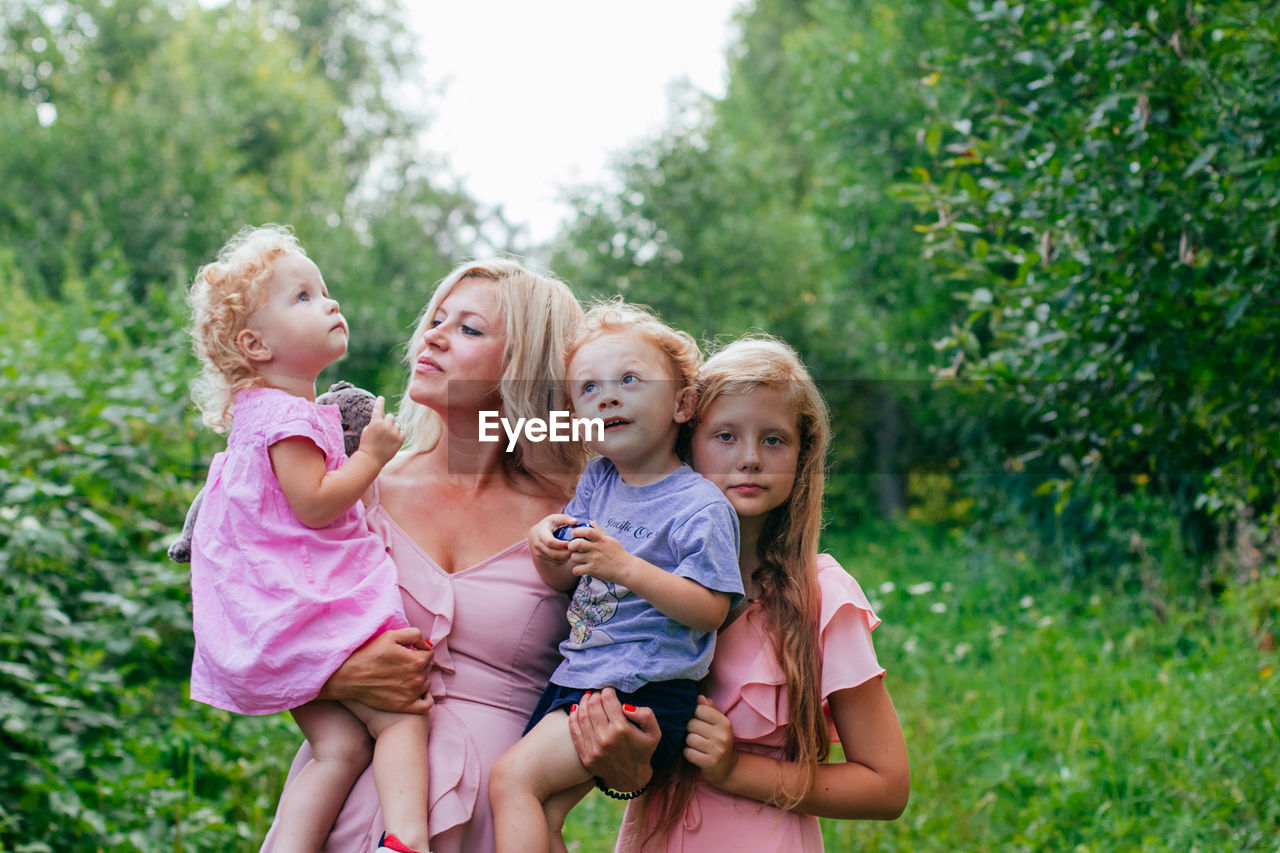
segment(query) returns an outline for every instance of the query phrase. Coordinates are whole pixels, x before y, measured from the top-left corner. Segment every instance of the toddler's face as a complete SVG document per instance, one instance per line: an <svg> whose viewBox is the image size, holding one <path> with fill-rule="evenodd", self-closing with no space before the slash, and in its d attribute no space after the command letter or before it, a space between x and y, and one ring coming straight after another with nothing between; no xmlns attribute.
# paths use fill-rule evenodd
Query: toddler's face
<svg viewBox="0 0 1280 853"><path fill-rule="evenodd" d="M783 392L762 386L746 394L723 394L714 400L694 430L692 442L693 468L722 490L741 518L760 516L779 506L790 496L796 480L799 451L799 436L795 416Z"/></svg>
<svg viewBox="0 0 1280 853"><path fill-rule="evenodd" d="M348 326L340 310L338 302L330 297L319 270L311 260L302 255L288 254L275 261L273 271L267 282L267 299L265 304L251 315L247 324L269 348L273 363L304 374L318 375L321 370L346 353L348 342Z"/></svg>
<svg viewBox="0 0 1280 853"><path fill-rule="evenodd" d="M690 415L689 396L674 376L668 357L645 338L610 332L590 339L577 350L567 367L567 385L575 416L581 418L601 418L605 424L603 441L591 442L591 448L612 461L620 468L635 467L672 457L680 423L687 421Z"/></svg>

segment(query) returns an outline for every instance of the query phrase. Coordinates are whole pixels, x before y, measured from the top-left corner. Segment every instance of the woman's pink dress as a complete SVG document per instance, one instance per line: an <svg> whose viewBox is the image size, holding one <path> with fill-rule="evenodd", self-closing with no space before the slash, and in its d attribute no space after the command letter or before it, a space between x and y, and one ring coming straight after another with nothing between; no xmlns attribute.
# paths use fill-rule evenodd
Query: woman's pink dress
<svg viewBox="0 0 1280 853"><path fill-rule="evenodd" d="M242 714L267 714L293 708L312 700L329 677L354 650L378 632L407 625L396 586L396 569L381 539L369 529L364 506L359 501L331 523L315 530L304 525L292 510L273 471L269 455L270 445L296 436L310 440L324 453L327 472L347 462L339 407L319 405L275 388L253 388L237 393L227 449L212 460L192 539L191 580L195 642L190 688L190 698Z"/></svg>
<svg viewBox="0 0 1280 853"><path fill-rule="evenodd" d="M559 659L558 645L567 633L567 595L553 591L541 582L525 539L472 566L450 574L442 569L405 533L380 504L375 483L373 502L366 508L370 526L385 541L398 568L405 612L411 625L420 628L435 646L428 754L431 846L432 853L483 853L494 848L492 819L488 799L488 773L499 756L520 738L526 722ZM372 853L384 828L371 770L366 769L351 791L323 850L331 853ZM305 742L294 760L286 787L312 755ZM274 847L274 827L261 848L266 853Z"/></svg>
<svg viewBox="0 0 1280 853"><path fill-rule="evenodd" d="M731 721L736 749L781 758L785 731L789 720L785 680L764 627L764 614L759 604L752 604L744 614L720 632L706 692ZM698 781L689 808L662 845L645 847L675 853L720 853L724 851L770 851L794 853L824 850L818 818L784 811L751 799L732 796ZM872 646L871 631L880 623L857 582L832 557L824 554L817 557L818 580L822 601L820 623L823 697L883 675ZM620 851L637 849L644 832L636 808L628 811L616 848Z"/></svg>

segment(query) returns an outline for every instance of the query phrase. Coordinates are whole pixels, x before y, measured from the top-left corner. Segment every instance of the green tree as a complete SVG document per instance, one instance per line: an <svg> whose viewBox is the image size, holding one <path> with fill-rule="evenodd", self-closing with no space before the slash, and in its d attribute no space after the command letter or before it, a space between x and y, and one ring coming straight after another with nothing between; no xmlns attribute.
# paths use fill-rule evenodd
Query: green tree
<svg viewBox="0 0 1280 853"><path fill-rule="evenodd" d="M945 132L940 159L906 195L934 216L923 246L936 274L963 291L969 314L942 343L965 375L1016 406L1020 415L999 438L1006 457L1057 476L1043 487L1057 495L1059 510L1095 503L1114 488L1163 493L1195 533L1203 508L1274 518L1280 474L1275 469L1280 301L1275 297L1280 72L1274 48L1280 33L1280 9L1266 2L1105 3L1080 1L1048 4L952 3L968 18L971 40L934 52L938 85L933 118Z"/></svg>
<svg viewBox="0 0 1280 853"><path fill-rule="evenodd" d="M583 194L578 218L555 265L593 291L616 292L653 305L675 323L708 336L732 337L749 328L764 329L792 342L826 386L838 434L834 504L846 517L877 505L884 511L900 509L905 499L904 475L920 456L944 456L952 423L928 394L929 367L939 359L930 344L958 309L949 292L927 274L912 227L919 219L908 203L889 197L886 190L928 160L915 139L928 111L916 88L929 38L947 30L931 3L886 4L845 0L806 3L768 0L739 16L740 38L730 50L727 95L716 103L687 103L663 137L652 141L616 169L620 189L598 188Z"/></svg>
<svg viewBox="0 0 1280 853"><path fill-rule="evenodd" d="M335 372L385 391L399 372L392 355L424 300L427 287L459 259L481 247L499 219L455 189L447 167L426 157L416 138L422 119L389 102L388 90L414 62L395 4L306 0L285 4L239 3L216 7L162 0L97 0L49 4L10 0L0 10L0 127L7 142L0 151L0 245L12 247L27 289L57 297L64 281L85 275L109 257L137 301L153 286L183 287L232 233L245 225L273 221L292 224L353 316L353 353Z"/></svg>

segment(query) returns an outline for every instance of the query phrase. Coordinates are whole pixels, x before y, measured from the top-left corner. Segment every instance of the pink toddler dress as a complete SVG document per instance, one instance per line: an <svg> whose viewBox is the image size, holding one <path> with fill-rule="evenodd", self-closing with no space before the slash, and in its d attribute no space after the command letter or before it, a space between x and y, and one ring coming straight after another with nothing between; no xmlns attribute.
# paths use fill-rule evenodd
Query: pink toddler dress
<svg viewBox="0 0 1280 853"><path fill-rule="evenodd" d="M752 604L742 615L719 633L706 693L732 723L735 749L780 759L789 718L785 680L765 627L765 614L759 604ZM824 850L818 818L778 809L755 800L729 795L699 780L687 811L661 845L643 848L671 853L721 853L725 851L755 851L759 853L809 853ZM870 632L880 623L857 582L829 554L817 557L817 576L821 597L820 634L822 663L821 692L824 698L834 692L859 685L884 674L876 659ZM617 844L617 851L637 851L645 833L638 807L628 810Z"/></svg>
<svg viewBox="0 0 1280 853"><path fill-rule="evenodd" d="M227 449L213 458L192 539L191 580L195 642L190 688L191 699L243 714L267 714L293 708L314 699L327 679L354 650L380 631L406 626L393 562L382 540L369 529L360 501L332 523L320 529L308 528L293 512L272 470L267 448L284 438L309 438L324 452L326 470L336 469L346 460L340 416L336 406L319 406L278 389L256 388L237 393Z"/></svg>
<svg viewBox="0 0 1280 853"><path fill-rule="evenodd" d="M474 565L451 573L445 571L398 525L381 505L377 483L367 510L370 526L387 546L397 566L407 620L433 640L434 660L428 753L431 849L435 853L483 853L494 850L493 821L488 799L488 774L495 761L518 739L553 669L559 662L558 643L567 635L567 594L551 590L539 579L526 540L521 540ZM352 788L323 849L327 853L374 850L384 828L371 769L367 769ZM311 749L305 742L293 762L286 788L311 758ZM261 847L264 853L274 850L274 826Z"/></svg>

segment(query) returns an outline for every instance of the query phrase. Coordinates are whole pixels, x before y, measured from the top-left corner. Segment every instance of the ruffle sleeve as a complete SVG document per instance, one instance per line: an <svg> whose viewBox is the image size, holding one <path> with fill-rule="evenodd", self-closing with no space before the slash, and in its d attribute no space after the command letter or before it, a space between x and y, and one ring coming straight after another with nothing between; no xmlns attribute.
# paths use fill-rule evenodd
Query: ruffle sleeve
<svg viewBox="0 0 1280 853"><path fill-rule="evenodd" d="M789 722L788 697L784 672L774 653L774 646L766 631L764 611L754 604L737 620L720 633L708 687L708 694L732 723L735 740L773 746L781 743L783 729ZM830 555L820 555L817 563L819 591L821 596L820 629L822 664L821 692L824 698L837 690L853 687L885 673L876 658L870 632L880 623L859 584Z"/></svg>
<svg viewBox="0 0 1280 853"><path fill-rule="evenodd" d="M879 665L870 634L880 623L858 582L830 555L823 554L818 556L818 581L822 603L820 626L822 662L822 694L824 698L836 691L857 686L884 674L885 670Z"/></svg>

